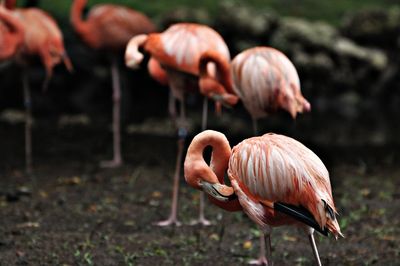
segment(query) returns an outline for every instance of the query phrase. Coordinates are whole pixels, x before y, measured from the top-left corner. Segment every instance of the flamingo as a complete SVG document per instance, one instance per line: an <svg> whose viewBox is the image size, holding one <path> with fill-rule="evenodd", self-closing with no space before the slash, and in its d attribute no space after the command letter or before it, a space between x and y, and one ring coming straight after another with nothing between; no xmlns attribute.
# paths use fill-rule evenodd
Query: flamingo
<svg viewBox="0 0 400 266"><path fill-rule="evenodd" d="M232 211L237 211L241 208L260 228L266 236L261 250L259 259L253 262L260 264L266 264L271 263L271 254L270 235L272 227L295 224L305 228L317 263L321 265L320 259L313 235L314 229L326 235L329 232L337 238L342 235L336 217L337 212L334 204L328 171L318 156L305 146L292 138L277 134L269 133L262 136L246 139L231 149L229 143L224 134L216 131L208 130L195 136L188 148L184 166L184 172L186 181L190 186L206 192L209 196L219 207ZM210 166L207 165L203 157L203 151L208 146L213 147ZM226 168L231 186L224 185L224 174ZM267 243L266 254L264 248Z"/></svg>
<svg viewBox="0 0 400 266"><path fill-rule="evenodd" d="M155 27L148 17L141 13L132 9L125 7L116 5L108 4L97 5L91 9L86 20L82 19L83 10L88 0L74 0L72 6L70 15L72 25L85 44L93 49L108 51L111 55L111 69L113 92L113 159L109 161L100 162L102 167L118 167L122 165L123 161L121 153L120 128L120 102L121 94L117 56L118 52L124 51L129 40L134 36L140 34L154 32Z"/></svg>
<svg viewBox="0 0 400 266"><path fill-rule="evenodd" d="M229 68L230 55L228 48L220 35L208 26L192 23L178 23L171 26L162 33L139 35L131 39L127 47L125 55L125 64L132 69L138 68L144 57L138 48L143 48L150 56L149 71L154 78L163 83L168 83L170 88L169 107L169 113L178 128L177 155L174 177L171 210L169 218L156 224L161 226L180 225L177 216L177 210L179 185L180 167L181 167L184 142L187 134L184 97L187 92L200 91L204 96L203 110L202 129L206 129L207 105L207 97L215 99L217 107L221 104L232 106L238 100L231 87L220 85L229 83L228 76L217 70ZM191 224L199 223L203 225L211 224L204 216L204 197L202 193L200 197L199 219ZM202 60L202 55L207 51L213 54L214 64L207 64L212 61L207 56ZM175 101L180 102L180 118L176 119ZM209 77L206 82L199 76L205 76Z"/></svg>
<svg viewBox="0 0 400 266"><path fill-rule="evenodd" d="M298 115L296 114L311 111L310 103L302 96L300 89L300 82L297 71L292 63L282 52L270 47L255 47L246 50L237 55L232 61L231 66L231 73L233 81L233 89L242 101L245 107L252 116L254 132L257 133L257 119L264 117L280 108L287 110L294 119Z"/></svg>
<svg viewBox="0 0 400 266"><path fill-rule="evenodd" d="M11 9L13 16L18 19L25 28L22 46L18 50L16 54L16 62L24 68L22 75L24 96L24 102L26 114L25 127L25 150L26 172L32 174L32 142L31 138L32 124L32 105L27 69L30 59L34 57L39 57L46 70L46 77L42 87L46 89L52 76L54 66L58 64L62 61L68 70L72 72L72 65L64 48L63 37L61 32L55 20L47 13L37 8L19 8L15 9L16 0L5 0L5 6Z"/></svg>
<svg viewBox="0 0 400 266"><path fill-rule="evenodd" d="M15 55L17 51L21 46L23 42L24 36L24 27L21 22L17 19L8 11L2 6L0 6L0 61L4 61L10 59Z"/></svg>

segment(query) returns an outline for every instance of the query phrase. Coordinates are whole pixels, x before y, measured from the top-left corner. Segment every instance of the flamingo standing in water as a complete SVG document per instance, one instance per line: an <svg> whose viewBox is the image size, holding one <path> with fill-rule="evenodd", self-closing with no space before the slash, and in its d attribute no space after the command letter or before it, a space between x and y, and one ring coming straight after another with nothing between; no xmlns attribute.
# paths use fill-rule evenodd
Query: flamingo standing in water
<svg viewBox="0 0 400 266"><path fill-rule="evenodd" d="M21 46L23 42L24 38L24 27L20 21L16 18L7 10L2 6L0 6L0 61L4 61L12 58L16 53Z"/></svg>
<svg viewBox="0 0 400 266"><path fill-rule="evenodd" d="M259 259L253 262L260 264L266 264L271 263L271 252L270 239L271 227L285 225L296 224L306 228L315 258L319 266L321 264L313 234L315 229L323 234L332 233L335 237L342 236L336 217L337 212L333 200L328 171L318 156L302 144L294 139L281 135L269 133L259 137L253 137L242 141L231 150L228 140L223 134L215 131L207 130L197 135L189 146L184 165L185 179L190 186L206 192L209 196L219 207L232 211L237 211L241 209L258 225L265 235ZM203 157L204 148L211 146L213 150L209 167ZM224 174L226 170L232 187L224 185ZM265 242L267 247L265 252Z"/></svg>
<svg viewBox="0 0 400 266"><path fill-rule="evenodd" d="M297 71L291 62L282 52L270 47L256 47L244 51L236 56L232 61L231 66L231 70L233 82L233 89L242 101L245 107L251 115L255 134L257 135L257 119L264 117L280 108L288 111L293 118L296 118L297 114L305 112L311 109L309 102L302 96L300 89L300 82Z"/></svg>
<svg viewBox="0 0 400 266"><path fill-rule="evenodd" d="M118 53L124 50L129 40L134 36L140 34L154 32L156 28L147 16L139 12L129 8L117 5L107 4L97 5L91 9L86 20L82 20L82 13L88 0L74 0L71 9L71 22L75 30L85 43L87 45L93 49L104 50L110 53L111 57L111 70L113 89L113 160L102 162L100 166L107 167L119 167L123 162L121 152L120 129L120 102L121 94L118 64Z"/></svg>
<svg viewBox="0 0 400 266"><path fill-rule="evenodd" d="M187 92L199 91L204 95L215 100L217 107L222 104L227 105L234 105L238 100L232 89L229 77L229 71L219 71L229 69L230 54L228 48L220 35L212 29L204 25L189 23L178 23L171 26L162 33L136 36L128 44L125 55L126 65L131 68L138 68L144 56L139 50L140 47L151 56L148 67L151 75L161 82L170 85L169 112L178 129L178 148L174 178L171 212L167 220L159 222L158 225L165 226L173 224L178 225L180 224L177 218L177 208L180 170L182 159L184 141L187 136L184 97ZM199 218L195 223L206 225L211 224L204 216L204 199L202 193L200 199ZM207 98L205 97L203 108L203 115L202 130L206 128L207 106ZM176 120L175 99L180 103L180 118ZM213 56L201 56L208 50ZM200 74L203 78L199 79Z"/></svg>
<svg viewBox="0 0 400 266"><path fill-rule="evenodd" d="M27 69L30 59L34 57L39 57L45 67L46 73L46 77L43 86L45 89L52 76L54 66L58 64L62 61L70 72L72 69L72 65L68 57L64 47L63 38L62 34L55 20L47 13L37 8L20 8L14 9L16 4L16 0L6 0L5 5L12 10L14 17L18 19L25 28L22 47L17 52L16 57L17 63L23 67L23 77L24 103L26 112L25 131L25 145L26 167L27 173L32 173L32 142L31 138L32 124L32 105L29 86Z"/></svg>

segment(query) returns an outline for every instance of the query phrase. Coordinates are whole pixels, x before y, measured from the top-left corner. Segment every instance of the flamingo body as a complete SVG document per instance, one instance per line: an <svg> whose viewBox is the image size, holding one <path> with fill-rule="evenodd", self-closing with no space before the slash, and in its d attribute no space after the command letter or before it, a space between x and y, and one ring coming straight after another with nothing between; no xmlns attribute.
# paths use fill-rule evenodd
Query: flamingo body
<svg viewBox="0 0 400 266"><path fill-rule="evenodd" d="M164 32L138 36L132 39L128 45L126 50L125 57L126 63L128 67L135 68L139 65L144 56L139 52L138 48L143 47L145 51L164 68L167 74L173 96L183 102L185 92L200 91L198 79L201 74L200 63L202 55L207 52L213 52L219 56L219 62L212 63L224 63L229 67L230 56L228 48L220 35L214 30L207 26L193 23L178 23L171 26ZM216 71L216 64L207 64L206 68L212 78L219 81L228 77L219 77Z"/></svg>
<svg viewBox="0 0 400 266"><path fill-rule="evenodd" d="M46 70L48 80L51 77L54 66L63 61L68 70L72 71L72 66L65 50L62 33L56 22L52 17L42 10L37 8L18 8L13 11L15 17L19 19L25 28L24 41L17 58L21 63L25 64L30 57L39 56Z"/></svg>
<svg viewBox="0 0 400 266"><path fill-rule="evenodd" d="M163 65L167 66L176 70L197 76L199 75L199 61L202 54L208 50L212 50L215 51L229 61L230 57L229 51L222 37L215 31L208 26L191 23L180 23L171 26L161 34L153 34L149 36L148 40L144 46L144 49L148 52L158 61Z"/></svg>
<svg viewBox="0 0 400 266"><path fill-rule="evenodd" d="M123 6L108 4L95 5L90 11L85 22L81 18L83 10L88 0L75 0L71 10L71 21L76 31L86 44L90 47L96 49L104 49L109 51L118 52L124 50L129 40L134 36L140 34L153 32L155 31L155 27L148 17L137 11Z"/></svg>
<svg viewBox="0 0 400 266"><path fill-rule="evenodd" d="M310 110L310 105L306 99L302 96L300 89L300 81L296 69L287 57L282 53L274 48L266 47L256 47L244 51L236 56L232 61L231 68L234 90L254 119L264 117L268 114L280 108L282 108L289 112L294 119L297 114Z"/></svg>
<svg viewBox="0 0 400 266"><path fill-rule="evenodd" d="M276 226L293 223L294 219L280 215L262 202L281 202L297 206L302 206L309 210L322 229L326 227L336 236L341 233L336 220L332 217L328 207L336 214L336 211L332 196L329 174L323 163L316 154L299 142L291 138L281 135L269 133L262 136L246 139L233 148L229 162L228 175L241 204L248 215L261 226L269 225ZM254 208L261 211L254 212Z"/></svg>

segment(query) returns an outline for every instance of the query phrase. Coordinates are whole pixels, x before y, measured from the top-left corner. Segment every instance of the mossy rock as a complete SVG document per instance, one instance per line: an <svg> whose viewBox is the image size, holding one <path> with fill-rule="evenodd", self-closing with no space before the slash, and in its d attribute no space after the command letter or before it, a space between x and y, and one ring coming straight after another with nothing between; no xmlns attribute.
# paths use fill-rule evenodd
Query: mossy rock
<svg viewBox="0 0 400 266"><path fill-rule="evenodd" d="M354 13L350 14L343 19L341 30L344 35L362 44L378 46L398 46L398 38L400 34L400 6L396 6L388 9L367 9Z"/></svg>

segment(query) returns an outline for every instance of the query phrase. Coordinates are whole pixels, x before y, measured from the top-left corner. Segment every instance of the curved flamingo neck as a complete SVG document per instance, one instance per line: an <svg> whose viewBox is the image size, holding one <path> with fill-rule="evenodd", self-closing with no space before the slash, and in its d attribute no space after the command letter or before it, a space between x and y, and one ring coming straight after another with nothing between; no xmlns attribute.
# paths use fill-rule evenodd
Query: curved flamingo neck
<svg viewBox="0 0 400 266"><path fill-rule="evenodd" d="M231 149L228 141L222 133L210 130L206 130L195 137L188 149L187 156L185 162L185 170L194 174L186 177L200 177L211 183L224 183L224 175L228 166L229 158L231 154ZM212 152L210 166L205 162L203 155L204 149L210 145L212 148ZM198 166L191 169L190 166ZM203 176L205 172L209 176Z"/></svg>
<svg viewBox="0 0 400 266"><path fill-rule="evenodd" d="M165 70L161 67L160 63L153 57L151 57L148 63L148 69L150 76L162 85L167 86L168 84L168 77Z"/></svg>
<svg viewBox="0 0 400 266"><path fill-rule="evenodd" d="M219 79L222 84L227 92L234 95L233 88L233 84L232 79L230 73L230 67L229 62L218 53L214 51L207 51L203 53L200 59L199 66L200 78L205 77L209 77L211 76L209 72L207 67L208 63L213 62L216 66L217 69L216 74L217 79Z"/></svg>
<svg viewBox="0 0 400 266"><path fill-rule="evenodd" d="M221 183L219 184L224 184L224 177L229 161L231 150L229 143L225 136L221 133L210 130L206 130L196 136L193 140L188 149L188 150L184 166L185 170L185 177L188 184L198 189L201 189L199 184L202 180L212 184ZM209 199L216 205L229 211L237 211L242 209L237 198L226 202L220 201L210 196ZM210 145L212 148L212 153L210 167L205 161L203 155L204 149Z"/></svg>
<svg viewBox="0 0 400 266"><path fill-rule="evenodd" d="M88 23L82 19L82 17L83 11L87 3L87 0L74 0L72 6L70 15L71 19L71 22L73 26L78 33L82 35L87 33L89 31L88 27Z"/></svg>

